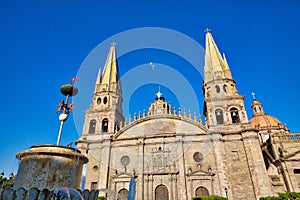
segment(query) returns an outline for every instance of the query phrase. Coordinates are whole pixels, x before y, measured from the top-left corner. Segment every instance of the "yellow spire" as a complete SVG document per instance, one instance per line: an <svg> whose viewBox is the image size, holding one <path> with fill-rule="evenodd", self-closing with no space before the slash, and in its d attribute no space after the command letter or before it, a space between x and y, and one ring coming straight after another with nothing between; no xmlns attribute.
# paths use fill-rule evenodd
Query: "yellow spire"
<svg viewBox="0 0 300 200"><path fill-rule="evenodd" d="M99 89L100 89L101 79L101 67L98 72L98 73L96 81L95 89L94 93L100 92Z"/></svg>
<svg viewBox="0 0 300 200"><path fill-rule="evenodd" d="M213 38L211 32L210 34L209 29L206 29L206 42L205 61L205 65L204 69L205 73L205 82L207 82L214 79L224 78L228 78L232 79L230 70L225 57L223 59L217 46Z"/></svg>
<svg viewBox="0 0 300 200"><path fill-rule="evenodd" d="M110 48L109 53L107 57L106 63L105 63L101 78L99 78L100 84L100 91L109 91L116 92L120 89L119 86L119 79L118 64L117 60L115 43L112 43L112 44ZM98 83L98 79L97 78L97 82L96 85Z"/></svg>
<svg viewBox="0 0 300 200"><path fill-rule="evenodd" d="M225 77L231 79L232 79L231 71L230 70L227 60L225 56L225 53L223 53L223 57L224 63L225 64L224 67Z"/></svg>

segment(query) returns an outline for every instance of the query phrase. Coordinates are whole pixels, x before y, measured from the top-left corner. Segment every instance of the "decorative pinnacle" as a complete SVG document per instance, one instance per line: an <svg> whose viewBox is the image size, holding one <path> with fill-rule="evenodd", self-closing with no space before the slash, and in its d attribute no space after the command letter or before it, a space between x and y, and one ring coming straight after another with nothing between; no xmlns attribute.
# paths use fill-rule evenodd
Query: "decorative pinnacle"
<svg viewBox="0 0 300 200"><path fill-rule="evenodd" d="M251 94L253 98L253 100L256 100L255 93L253 91Z"/></svg>
<svg viewBox="0 0 300 200"><path fill-rule="evenodd" d="M111 46L116 46L116 42L115 44L114 40L111 44Z"/></svg>

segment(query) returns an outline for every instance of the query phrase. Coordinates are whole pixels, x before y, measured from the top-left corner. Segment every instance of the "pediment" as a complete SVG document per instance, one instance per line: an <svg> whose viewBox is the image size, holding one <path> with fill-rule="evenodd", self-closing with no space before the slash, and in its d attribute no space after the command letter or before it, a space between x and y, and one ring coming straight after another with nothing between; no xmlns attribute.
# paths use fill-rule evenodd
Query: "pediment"
<svg viewBox="0 0 300 200"><path fill-rule="evenodd" d="M207 133L207 129L202 125L198 122L188 119L183 119L177 116L155 116L153 117L146 117L135 121L121 129L114 137L116 139L123 139L141 137L152 137L156 135L160 135L167 134L174 135L178 133L183 134L199 134L203 133L203 134Z"/></svg>
<svg viewBox="0 0 300 200"><path fill-rule="evenodd" d="M187 173L187 176L214 176L215 174L209 171L198 170L191 172Z"/></svg>
<svg viewBox="0 0 300 200"><path fill-rule="evenodd" d="M112 177L115 178L124 178L124 179L128 178L128 179L136 177L136 175L132 173L123 172L121 173L116 174Z"/></svg>

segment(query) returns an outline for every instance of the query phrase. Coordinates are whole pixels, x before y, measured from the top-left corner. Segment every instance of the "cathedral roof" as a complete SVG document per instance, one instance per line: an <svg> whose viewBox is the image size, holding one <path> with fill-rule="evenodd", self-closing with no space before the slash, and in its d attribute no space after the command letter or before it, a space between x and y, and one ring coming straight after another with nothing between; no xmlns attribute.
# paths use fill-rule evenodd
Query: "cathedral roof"
<svg viewBox="0 0 300 200"><path fill-rule="evenodd" d="M253 111L253 115L252 117L249 121L252 127L257 128L260 130L264 130L275 129L283 127L281 122L276 118L265 113L262 108L262 104L257 100L255 98L251 106L251 107Z"/></svg>

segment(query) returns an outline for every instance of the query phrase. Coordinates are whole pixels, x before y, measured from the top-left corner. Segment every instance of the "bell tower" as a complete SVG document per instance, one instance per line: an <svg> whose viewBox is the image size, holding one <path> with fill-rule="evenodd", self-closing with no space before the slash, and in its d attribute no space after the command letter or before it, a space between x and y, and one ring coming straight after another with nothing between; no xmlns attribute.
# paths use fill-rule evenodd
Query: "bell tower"
<svg viewBox="0 0 300 200"><path fill-rule="evenodd" d="M83 131L83 135L94 134L112 134L119 130L123 122L124 124L124 118L122 112L122 90L121 83L119 75L118 64L117 60L115 42L111 46L102 72L99 70L95 86L92 103L91 104L89 110L86 111L85 116L85 122Z"/></svg>
<svg viewBox="0 0 300 200"><path fill-rule="evenodd" d="M204 114L206 118L205 124L209 127L224 125L239 124L244 123L248 123L248 119L244 105L244 97L238 93L235 82L232 78L232 75L228 64L225 55L221 56L221 54L209 30L207 28L206 33L206 48L205 55L204 78L203 90L204 98Z"/></svg>

